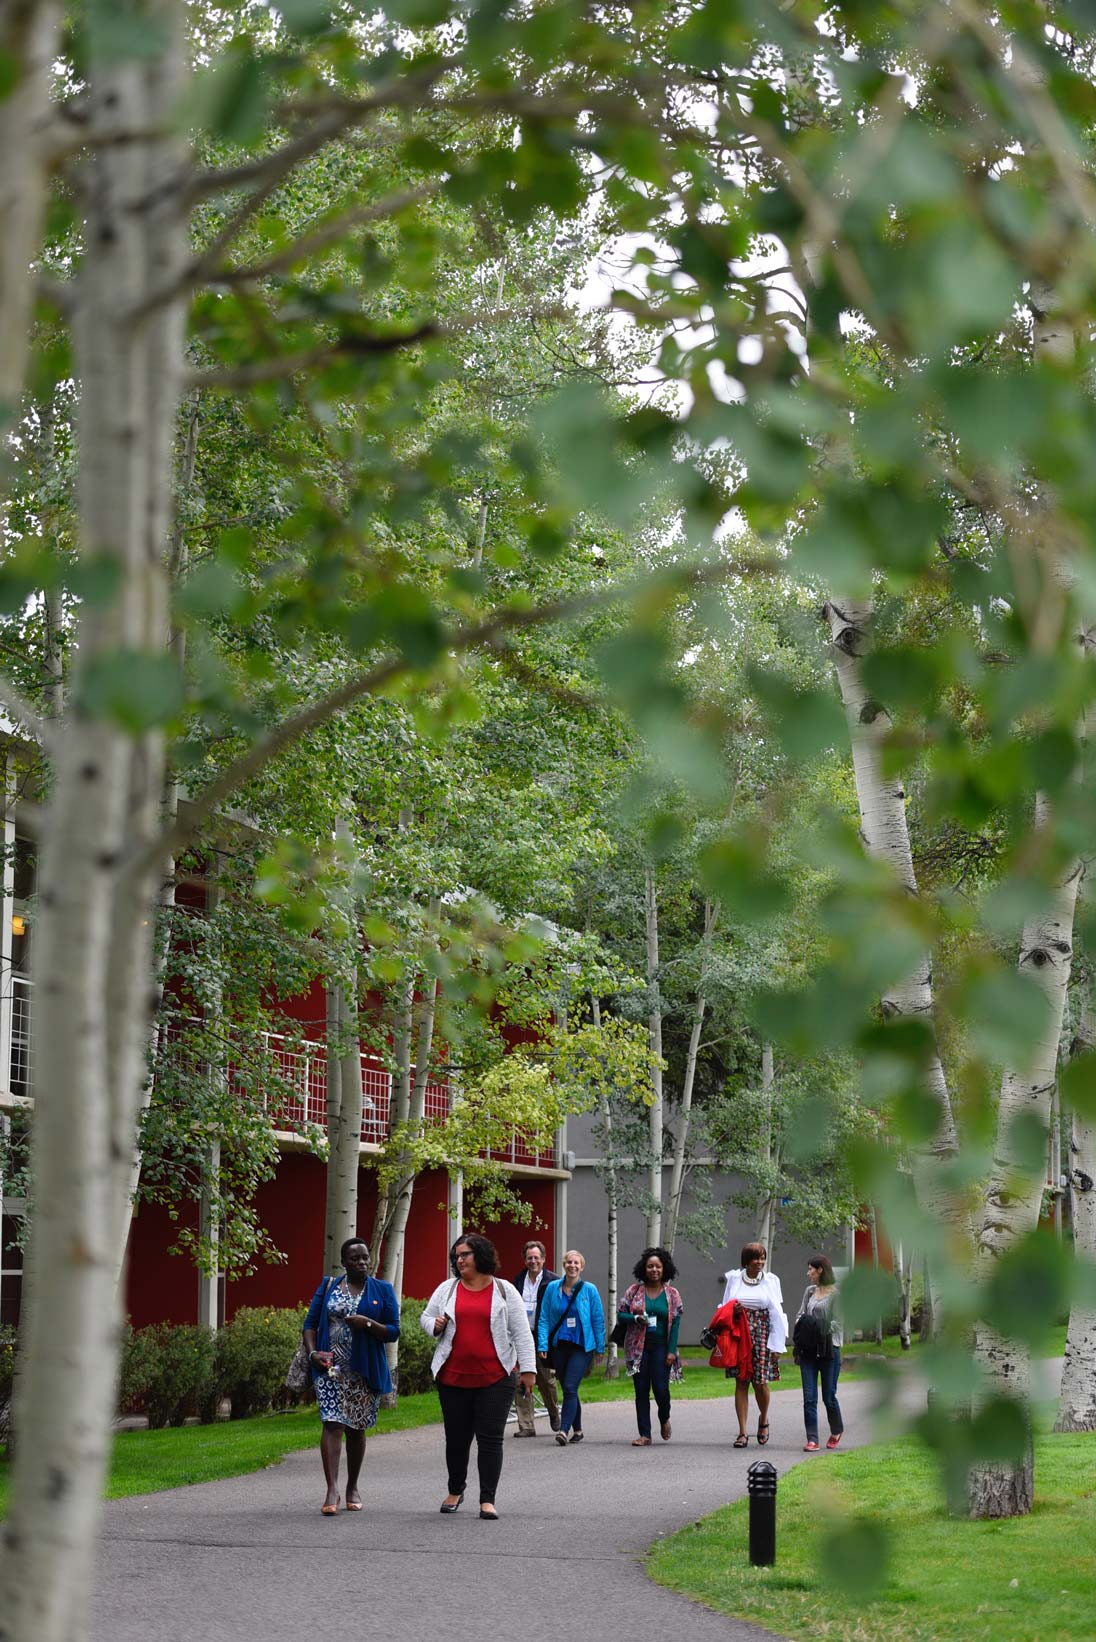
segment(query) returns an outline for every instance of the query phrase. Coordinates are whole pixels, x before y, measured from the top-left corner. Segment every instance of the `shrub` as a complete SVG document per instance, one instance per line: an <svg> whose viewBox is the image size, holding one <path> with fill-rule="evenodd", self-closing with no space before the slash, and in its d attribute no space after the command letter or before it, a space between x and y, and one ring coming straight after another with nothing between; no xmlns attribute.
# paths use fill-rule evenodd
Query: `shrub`
<svg viewBox="0 0 1096 1642"><path fill-rule="evenodd" d="M430 1373L430 1365L435 1345L421 1327L420 1318L426 1304L424 1300L404 1297L401 1306L401 1330L399 1342L397 1387L400 1394L408 1395L429 1390L433 1383Z"/></svg>
<svg viewBox="0 0 1096 1642"><path fill-rule="evenodd" d="M119 1410L124 1414L146 1412L150 1428L182 1425L185 1419L208 1407L214 1372L215 1339L210 1330L189 1324L158 1324L137 1330L127 1329L123 1340L119 1389Z"/></svg>
<svg viewBox="0 0 1096 1642"><path fill-rule="evenodd" d="M14 1328L3 1326L0 1330L0 1444L7 1443L10 1427L10 1412L14 1378L17 1336Z"/></svg>
<svg viewBox="0 0 1096 1642"><path fill-rule="evenodd" d="M301 1338L305 1308L241 1308L217 1335L215 1380L217 1395L230 1397L232 1418L236 1419L275 1408L288 1407L303 1400L301 1396L288 1390L284 1383L287 1368Z"/></svg>

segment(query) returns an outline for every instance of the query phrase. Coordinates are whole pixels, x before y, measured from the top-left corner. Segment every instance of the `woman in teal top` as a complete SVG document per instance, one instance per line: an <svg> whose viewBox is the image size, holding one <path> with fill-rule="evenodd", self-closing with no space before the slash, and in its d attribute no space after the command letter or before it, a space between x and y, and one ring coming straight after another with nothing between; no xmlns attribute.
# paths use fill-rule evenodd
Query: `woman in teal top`
<svg viewBox="0 0 1096 1642"><path fill-rule="evenodd" d="M650 1399L653 1390L658 1411L662 1440L671 1438L670 1375L680 1378L678 1336L683 1304L672 1282L678 1271L669 1252L660 1245L646 1249L634 1269L634 1281L620 1301L620 1316L629 1323L624 1345L626 1371L633 1377L638 1433L632 1446L650 1446L652 1439Z"/></svg>
<svg viewBox="0 0 1096 1642"><path fill-rule="evenodd" d="M561 1390L560 1429L556 1434L556 1442L562 1446L583 1440L582 1411L579 1389L582 1379L589 1371L595 1353L604 1351L606 1343L603 1306L596 1288L582 1279L585 1260L581 1252L571 1249L563 1257L564 1278L547 1285L537 1325L537 1350L541 1357L549 1358Z"/></svg>

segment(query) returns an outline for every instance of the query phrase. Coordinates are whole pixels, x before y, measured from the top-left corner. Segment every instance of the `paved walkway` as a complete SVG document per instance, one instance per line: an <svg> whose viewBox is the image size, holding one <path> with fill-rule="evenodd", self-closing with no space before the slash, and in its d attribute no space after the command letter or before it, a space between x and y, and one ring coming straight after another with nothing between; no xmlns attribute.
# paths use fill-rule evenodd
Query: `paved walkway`
<svg viewBox="0 0 1096 1642"><path fill-rule="evenodd" d="M108 1504L99 1567L94 1642L221 1642L249 1636L264 1642L298 1642L313 1635L336 1642L373 1636L404 1642L439 1636L450 1642L559 1642L560 1636L672 1636L679 1642L757 1642L769 1633L735 1622L652 1585L640 1572L639 1559L653 1539L744 1495L747 1464L765 1456L782 1471L804 1460L800 1397L791 1388L773 1397L773 1437L765 1450L734 1451L732 1398L676 1403L673 1441L633 1450L634 1411L630 1403L591 1405L586 1416L587 1437L580 1446L560 1448L541 1427L536 1441L507 1440L497 1525L478 1520L474 1478L462 1511L448 1518L437 1511L446 1488L440 1425L370 1440L362 1482L363 1513L321 1518L322 1482L318 1451L304 1451L261 1473ZM870 1439L871 1386L851 1383L841 1390L850 1447ZM822 1452L806 1463L839 1466L842 1455Z"/></svg>

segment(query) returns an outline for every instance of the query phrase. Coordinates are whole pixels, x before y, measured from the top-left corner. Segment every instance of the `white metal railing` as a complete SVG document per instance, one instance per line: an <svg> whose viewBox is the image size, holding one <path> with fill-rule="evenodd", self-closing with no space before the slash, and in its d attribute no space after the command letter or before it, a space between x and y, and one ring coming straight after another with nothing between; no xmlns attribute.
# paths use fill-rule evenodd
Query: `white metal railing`
<svg viewBox="0 0 1096 1642"><path fill-rule="evenodd" d="M259 1035L264 1065L272 1061L278 1078L276 1088L260 1072L257 1081L259 1095L274 1127L295 1129L316 1128L327 1131L327 1061L325 1044L293 1038L285 1034L265 1032ZM26 976L11 976L11 1034L9 1076L11 1092L20 1096L33 1094L32 996L34 983ZM380 1146L389 1133L392 1075L362 1054L363 1095L362 1142ZM534 1152L523 1137L515 1134L506 1148L486 1152L486 1156L514 1164L553 1166L557 1160L553 1151ZM449 1088L433 1081L426 1088L425 1114L428 1122L444 1122L449 1110ZM169 1039L178 1039L185 1028L202 1028L200 1019L188 1019L168 1029ZM230 1057L228 1076L239 1086L244 1082Z"/></svg>
<svg viewBox="0 0 1096 1642"><path fill-rule="evenodd" d="M33 1082L32 1001L33 982L25 976L11 975L11 1032L8 1069L10 1089L13 1095L26 1096L31 1095Z"/></svg>

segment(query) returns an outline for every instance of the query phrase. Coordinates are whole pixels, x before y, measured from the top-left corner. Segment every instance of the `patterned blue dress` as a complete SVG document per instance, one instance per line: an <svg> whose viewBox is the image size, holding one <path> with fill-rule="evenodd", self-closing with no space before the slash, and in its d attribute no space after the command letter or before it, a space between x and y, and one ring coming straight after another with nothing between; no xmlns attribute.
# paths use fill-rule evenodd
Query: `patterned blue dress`
<svg viewBox="0 0 1096 1642"><path fill-rule="evenodd" d="M327 1374L317 1374L314 1383L321 1420L326 1423L336 1423L358 1430L370 1430L376 1426L379 1397L366 1386L360 1374L350 1368L353 1333L346 1319L357 1310L360 1295L351 1294L344 1278L332 1284L326 1300L332 1358L331 1368Z"/></svg>

